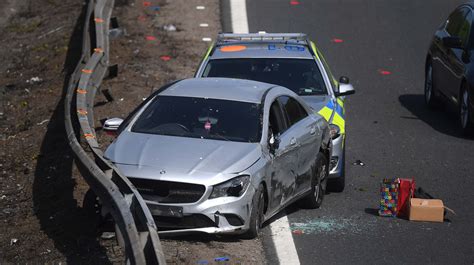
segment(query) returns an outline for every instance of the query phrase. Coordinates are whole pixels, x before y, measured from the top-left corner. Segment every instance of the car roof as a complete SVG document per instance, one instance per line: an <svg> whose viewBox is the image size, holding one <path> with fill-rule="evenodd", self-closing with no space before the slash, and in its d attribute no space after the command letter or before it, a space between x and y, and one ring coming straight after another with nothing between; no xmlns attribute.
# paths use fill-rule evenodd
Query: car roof
<svg viewBox="0 0 474 265"><path fill-rule="evenodd" d="M190 78L175 83L163 91L158 95L167 96L194 97L199 98L207 98L227 100L255 103L261 103L264 95L269 89L276 86L276 85L261 82L241 79L225 78Z"/></svg>
<svg viewBox="0 0 474 265"><path fill-rule="evenodd" d="M300 33L269 33L259 32L261 33L239 34L219 34L217 40L215 47L210 55L211 60L212 59L245 58L296 58L313 59L312 52L306 34Z"/></svg>

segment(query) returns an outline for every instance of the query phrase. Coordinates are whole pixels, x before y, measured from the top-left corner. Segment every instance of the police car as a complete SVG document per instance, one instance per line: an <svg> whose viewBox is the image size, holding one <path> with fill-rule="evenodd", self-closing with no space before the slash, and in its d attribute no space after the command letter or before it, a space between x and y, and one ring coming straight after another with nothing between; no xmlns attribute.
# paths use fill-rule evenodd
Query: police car
<svg viewBox="0 0 474 265"><path fill-rule="evenodd" d="M329 67L320 50L316 47L315 43L309 40L306 34L300 33L270 33L260 32L248 34L219 34L217 40L209 47L194 77L202 78L211 77L223 77L254 80L283 86L290 89L299 95L310 105L313 110L325 118L330 124L330 131L333 145L333 149L330 161L330 189L334 191L343 191L345 184L345 139L346 135L345 122L345 96L356 92L346 76L341 76L338 82L332 74Z"/></svg>

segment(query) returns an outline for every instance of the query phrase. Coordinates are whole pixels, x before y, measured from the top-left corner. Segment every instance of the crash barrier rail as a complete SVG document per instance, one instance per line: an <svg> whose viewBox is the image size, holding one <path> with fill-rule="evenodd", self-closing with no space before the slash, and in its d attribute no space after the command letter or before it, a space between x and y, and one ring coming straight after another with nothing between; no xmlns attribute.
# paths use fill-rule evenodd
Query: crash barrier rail
<svg viewBox="0 0 474 265"><path fill-rule="evenodd" d="M134 264L165 264L165 261L155 222L145 202L136 189L125 176L123 176L111 162L105 159L97 141L94 126L93 108L95 95L109 69L109 31L111 15L116 0L89 0L85 17L83 32L82 53L79 62L70 78L65 99L65 125L69 143L75 155L77 165L84 178L98 197L105 210L112 215L116 225L117 237L125 251L127 263ZM81 145L84 141L88 148L92 151L93 157L89 156L87 151Z"/></svg>

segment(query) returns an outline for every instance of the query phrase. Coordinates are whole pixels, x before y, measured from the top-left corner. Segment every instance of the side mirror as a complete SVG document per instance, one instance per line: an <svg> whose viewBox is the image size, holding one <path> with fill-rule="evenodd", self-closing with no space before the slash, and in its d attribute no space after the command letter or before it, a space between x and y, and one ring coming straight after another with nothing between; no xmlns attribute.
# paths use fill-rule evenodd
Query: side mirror
<svg viewBox="0 0 474 265"><path fill-rule="evenodd" d="M443 45L449 48L453 48L464 49L462 41L459 37L452 36L450 37L445 37L442 39Z"/></svg>
<svg viewBox="0 0 474 265"><path fill-rule="evenodd" d="M275 154L275 151L279 148L280 140L278 135L276 136L272 133L269 139L268 138L268 143L270 151L273 154Z"/></svg>
<svg viewBox="0 0 474 265"><path fill-rule="evenodd" d="M337 90L335 93L336 97L345 96L350 95L355 93L355 89L353 87L350 83L349 78L344 76L341 76L339 80L339 86Z"/></svg>
<svg viewBox="0 0 474 265"><path fill-rule="evenodd" d="M104 123L103 128L106 133L110 135L116 135L118 129L121 124L122 124L123 120L124 119L118 118L110 118L112 119L107 119Z"/></svg>

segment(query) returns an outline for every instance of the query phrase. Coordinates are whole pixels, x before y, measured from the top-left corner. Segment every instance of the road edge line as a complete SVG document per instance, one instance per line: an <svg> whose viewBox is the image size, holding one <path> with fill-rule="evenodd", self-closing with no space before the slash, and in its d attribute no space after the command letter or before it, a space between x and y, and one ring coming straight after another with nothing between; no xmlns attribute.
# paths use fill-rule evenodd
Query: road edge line
<svg viewBox="0 0 474 265"><path fill-rule="evenodd" d="M290 228L289 222L287 217L285 213L285 215L272 222L270 225L271 234L271 238L280 264L291 265L299 265L300 263L296 248Z"/></svg>
<svg viewBox="0 0 474 265"><path fill-rule="evenodd" d="M247 15L246 4L246 0L229 0L230 2L230 12L231 20L232 32L235 33L249 33L248 20Z"/></svg>

